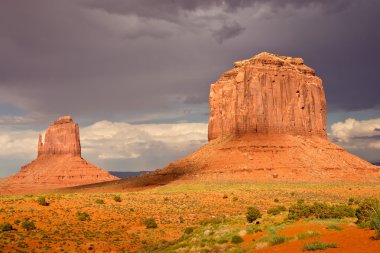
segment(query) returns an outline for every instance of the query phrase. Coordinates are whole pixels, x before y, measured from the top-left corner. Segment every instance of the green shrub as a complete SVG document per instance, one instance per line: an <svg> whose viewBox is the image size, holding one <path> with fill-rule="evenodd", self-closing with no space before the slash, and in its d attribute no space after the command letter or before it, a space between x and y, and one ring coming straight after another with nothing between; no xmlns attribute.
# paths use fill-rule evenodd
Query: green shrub
<svg viewBox="0 0 380 253"><path fill-rule="evenodd" d="M360 202L355 214L357 218L357 223L362 227L370 227L371 219L374 214L375 210L380 210L380 203L378 199L372 197L364 199Z"/></svg>
<svg viewBox="0 0 380 253"><path fill-rule="evenodd" d="M274 202L278 203L280 201L278 200L280 199L276 198L275 197Z"/></svg>
<svg viewBox="0 0 380 253"><path fill-rule="evenodd" d="M6 222L1 224L0 225L1 231L3 232L8 231L12 231L13 229L12 225L8 222Z"/></svg>
<svg viewBox="0 0 380 253"><path fill-rule="evenodd" d="M336 218L341 219L345 217L355 217L355 214L356 210L350 206L346 205L333 205L331 208L331 213L330 217L332 218Z"/></svg>
<svg viewBox="0 0 380 253"><path fill-rule="evenodd" d="M355 201L355 199L353 198L349 198L348 201L348 205L353 205Z"/></svg>
<svg viewBox="0 0 380 253"><path fill-rule="evenodd" d="M288 219L295 220L301 219L302 218L306 218L312 215L311 214L310 206L307 205L302 202L297 202L297 204L293 205L292 204L289 208Z"/></svg>
<svg viewBox="0 0 380 253"><path fill-rule="evenodd" d="M113 197L114 201L117 202L122 202L122 200L120 196L117 195Z"/></svg>
<svg viewBox="0 0 380 253"><path fill-rule="evenodd" d="M101 199L97 199L95 202L95 203L100 204L105 204L104 200Z"/></svg>
<svg viewBox="0 0 380 253"><path fill-rule="evenodd" d="M298 199L297 202L297 204L302 205L300 204L304 204L304 199Z"/></svg>
<svg viewBox="0 0 380 253"><path fill-rule="evenodd" d="M244 241L242 237L238 235L234 235L231 239L231 243L236 244L242 243Z"/></svg>
<svg viewBox="0 0 380 253"><path fill-rule="evenodd" d="M223 197L223 199L227 199L228 198L227 194L224 194Z"/></svg>
<svg viewBox="0 0 380 253"><path fill-rule="evenodd" d="M148 229L157 228L158 226L155 220L156 219L150 218L148 218L144 220L143 223L146 227Z"/></svg>
<svg viewBox="0 0 380 253"><path fill-rule="evenodd" d="M296 205L292 205L289 209L289 213L288 218L293 220L297 220L303 218L309 218L311 217L319 219L325 219L332 218L341 219L345 217L355 217L355 211L352 207L345 205L329 205L325 203L317 202L311 205L308 205L302 202L298 202Z"/></svg>
<svg viewBox="0 0 380 253"><path fill-rule="evenodd" d="M313 237L321 235L319 234L321 233L314 231L306 231L308 232L298 234L297 236L298 240L302 240Z"/></svg>
<svg viewBox="0 0 380 253"><path fill-rule="evenodd" d="M21 224L22 228L26 229L28 231L36 229L36 227L33 221L25 220L27 221L25 221Z"/></svg>
<svg viewBox="0 0 380 253"><path fill-rule="evenodd" d="M324 250L330 248L337 248L337 247L336 243L325 243L318 241L313 241L315 242L305 244L303 247L303 251L311 251Z"/></svg>
<svg viewBox="0 0 380 253"><path fill-rule="evenodd" d="M228 240L224 238L219 240L216 242L219 244L224 244L228 242Z"/></svg>
<svg viewBox="0 0 380 253"><path fill-rule="evenodd" d="M275 206L270 208L267 212L269 214L273 215L277 215L281 213L282 212L287 210L285 206L279 205L280 206Z"/></svg>
<svg viewBox="0 0 380 253"><path fill-rule="evenodd" d="M329 229L334 229L332 230L342 231L343 229L343 228L335 224L331 224L326 227Z"/></svg>
<svg viewBox="0 0 380 253"><path fill-rule="evenodd" d="M259 232L262 232L262 229L257 225L253 225L255 226L249 227L246 229L247 233L247 234L251 234Z"/></svg>
<svg viewBox="0 0 380 253"><path fill-rule="evenodd" d="M201 221L200 220L200 225L205 226L211 224L211 225L215 225L220 224L224 222L224 218L220 217L213 217L215 218L211 218L205 219Z"/></svg>
<svg viewBox="0 0 380 253"><path fill-rule="evenodd" d="M83 221L90 221L91 219L90 215L86 212L77 212L77 216L78 220Z"/></svg>
<svg viewBox="0 0 380 253"><path fill-rule="evenodd" d="M193 233L194 229L192 227L189 227L185 228L184 232L185 234L189 234Z"/></svg>
<svg viewBox="0 0 380 253"><path fill-rule="evenodd" d="M49 204L46 200L45 197L41 196L37 199L39 200L37 201L39 205L44 206L49 206Z"/></svg>
<svg viewBox="0 0 380 253"><path fill-rule="evenodd" d="M370 224L371 228L375 230L376 234L376 239L380 239L380 209L376 209L373 214L371 218Z"/></svg>
<svg viewBox="0 0 380 253"><path fill-rule="evenodd" d="M284 243L290 239L286 236L282 236L276 235L273 238L272 236L271 243L270 241L271 245L276 245Z"/></svg>
<svg viewBox="0 0 380 253"><path fill-rule="evenodd" d="M16 220L15 219L14 224L18 225L22 222L20 220Z"/></svg>
<svg viewBox="0 0 380 253"><path fill-rule="evenodd" d="M246 218L249 223L251 223L258 219L262 217L262 216L259 210L255 207L248 207L247 209Z"/></svg>
<svg viewBox="0 0 380 253"><path fill-rule="evenodd" d="M234 196L232 199L233 201L237 201L238 199L238 197Z"/></svg>

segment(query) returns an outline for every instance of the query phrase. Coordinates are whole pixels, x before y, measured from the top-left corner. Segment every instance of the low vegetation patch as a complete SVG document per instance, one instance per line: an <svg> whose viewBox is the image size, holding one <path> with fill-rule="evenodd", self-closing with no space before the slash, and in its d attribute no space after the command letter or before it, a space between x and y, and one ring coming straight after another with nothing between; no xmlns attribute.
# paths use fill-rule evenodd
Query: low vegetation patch
<svg viewBox="0 0 380 253"><path fill-rule="evenodd" d="M49 206L49 203L47 202L45 197L41 196L40 196L37 201L39 205L44 206Z"/></svg>
<svg viewBox="0 0 380 253"><path fill-rule="evenodd" d="M316 237L314 236L319 236L320 234L319 232L313 231L306 231L308 232L298 234L297 237L298 240L303 240L309 238Z"/></svg>
<svg viewBox="0 0 380 253"><path fill-rule="evenodd" d="M78 220L83 221L91 221L91 219L90 215L86 212L77 212L77 216Z"/></svg>
<svg viewBox="0 0 380 253"><path fill-rule="evenodd" d="M189 234L193 233L194 229L192 227L189 227L185 228L184 232L185 234Z"/></svg>
<svg viewBox="0 0 380 253"><path fill-rule="evenodd" d="M13 230L13 228L11 224L9 222L5 222L5 223L0 224L0 228L2 232L11 231Z"/></svg>
<svg viewBox="0 0 380 253"><path fill-rule="evenodd" d="M118 196L114 196L113 198L115 202L122 202L122 201L121 197L117 195Z"/></svg>
<svg viewBox="0 0 380 253"><path fill-rule="evenodd" d="M275 206L270 208L267 212L269 214L273 215L277 215L287 210L285 206L279 205L280 206Z"/></svg>
<svg viewBox="0 0 380 253"><path fill-rule="evenodd" d="M271 245L276 245L284 243L288 241L289 239L289 237L281 235L276 235L272 237L271 242L270 240Z"/></svg>
<svg viewBox="0 0 380 253"><path fill-rule="evenodd" d="M258 219L262 217L262 215L259 210L255 207L248 207L246 215L246 218L249 223L251 223Z"/></svg>
<svg viewBox="0 0 380 253"><path fill-rule="evenodd" d="M303 246L303 251L310 251L325 250L329 248L337 248L337 244L335 243L325 243L318 241L313 241L315 242L307 243Z"/></svg>
<svg viewBox="0 0 380 253"><path fill-rule="evenodd" d="M380 239L380 209L375 209L373 215L372 215L370 224L371 228L375 230L376 234L375 240L376 239Z"/></svg>
<svg viewBox="0 0 380 253"><path fill-rule="evenodd" d="M238 235L234 235L231 239L231 243L236 244L242 243L244 241L242 237Z"/></svg>
<svg viewBox="0 0 380 253"><path fill-rule="evenodd" d="M95 202L95 203L100 204L105 204L104 200L101 199L97 199Z"/></svg>
<svg viewBox="0 0 380 253"><path fill-rule="evenodd" d="M147 229L153 229L158 227L158 226L154 218L149 218L145 219L142 223L146 226Z"/></svg>
<svg viewBox="0 0 380 253"><path fill-rule="evenodd" d="M343 227L341 227L335 224L331 224L327 226L328 229L337 230L338 231L342 231L343 229Z"/></svg>
<svg viewBox="0 0 380 253"><path fill-rule="evenodd" d="M297 204L290 206L289 211L288 218L294 220L298 220L304 218L330 219L341 219L345 217L355 217L355 210L351 206L345 205L329 205L325 203L316 202L311 205L306 204L302 201L298 201Z"/></svg>
<svg viewBox="0 0 380 253"><path fill-rule="evenodd" d="M28 231L35 230L36 228L36 227L33 221L25 220L27 221L25 221L21 224L22 228L23 228Z"/></svg>
<svg viewBox="0 0 380 253"><path fill-rule="evenodd" d="M355 214L357 218L357 223L360 227L365 228L371 227L371 220L380 209L380 203L378 199L372 197L364 199L360 202Z"/></svg>

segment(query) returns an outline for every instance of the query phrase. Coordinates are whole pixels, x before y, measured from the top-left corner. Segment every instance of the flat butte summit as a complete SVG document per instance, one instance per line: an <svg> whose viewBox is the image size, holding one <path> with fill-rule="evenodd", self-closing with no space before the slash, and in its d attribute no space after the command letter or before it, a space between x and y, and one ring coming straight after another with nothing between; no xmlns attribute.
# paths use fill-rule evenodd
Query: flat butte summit
<svg viewBox="0 0 380 253"><path fill-rule="evenodd" d="M113 180L118 179L107 172L89 163L81 157L81 148L78 124L74 123L71 117L65 116L54 121L54 124L48 127L45 134L44 143L40 134L38 140L38 147L37 158L30 163L22 167L18 173L9 177L5 178L0 181L0 193L5 194L35 192L64 187L88 184Z"/></svg>
<svg viewBox="0 0 380 253"><path fill-rule="evenodd" d="M209 99L210 113L208 129L208 143L190 155L175 162L170 163L167 167L143 176L90 186L83 188L121 189L125 188L164 184L174 180L235 180L305 182L379 182L380 168L350 153L328 140L326 128L327 106L322 80L316 76L313 69L305 65L302 58L287 57L263 52L249 59L234 63L234 68L226 72L211 86Z"/></svg>

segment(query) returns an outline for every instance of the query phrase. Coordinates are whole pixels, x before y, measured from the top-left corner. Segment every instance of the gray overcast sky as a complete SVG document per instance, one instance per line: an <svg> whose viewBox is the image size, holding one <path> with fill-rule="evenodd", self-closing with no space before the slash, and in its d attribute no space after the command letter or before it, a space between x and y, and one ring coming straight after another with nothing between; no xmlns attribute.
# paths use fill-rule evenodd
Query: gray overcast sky
<svg viewBox="0 0 380 253"><path fill-rule="evenodd" d="M58 115L72 115L83 128L102 121L142 124L193 122L206 123L208 118L208 96L210 83L218 79L219 75L230 68L234 61L247 58L263 51L304 58L307 65L315 69L324 82L329 108L329 127L336 122L352 118L360 121L380 118L380 31L380 1L372 0L313 0L309 1L295 0L177 0L33 0L29 1L13 0L0 0L0 129L7 144L13 138L24 138L27 131L32 137L34 131L42 131ZM196 148L195 144L181 153L151 158L147 154L139 156L141 163L135 163L134 157L102 160L94 154L90 157L107 169L122 170L154 169ZM31 159L27 156L12 156L12 151L0 161L3 176L16 171L20 165ZM355 150L350 142L352 150L370 160L380 160L379 149ZM370 132L362 135L378 140L377 135Z"/></svg>

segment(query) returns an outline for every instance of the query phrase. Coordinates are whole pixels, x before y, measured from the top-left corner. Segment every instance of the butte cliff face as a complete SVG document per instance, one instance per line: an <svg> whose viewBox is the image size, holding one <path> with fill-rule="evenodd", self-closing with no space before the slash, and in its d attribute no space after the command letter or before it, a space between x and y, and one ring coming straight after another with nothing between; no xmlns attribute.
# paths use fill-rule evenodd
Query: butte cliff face
<svg viewBox="0 0 380 253"><path fill-rule="evenodd" d="M78 124L74 123L70 116L64 116L55 121L53 125L49 126L46 131L45 138L45 143L42 142L42 137L43 136L39 135L38 146L38 157L46 155L64 155L81 156L81 148L79 134L79 128Z"/></svg>
<svg viewBox="0 0 380 253"><path fill-rule="evenodd" d="M303 59L276 55L263 52L247 60L235 62L234 68L222 74L219 80L211 84L209 101L210 107L209 132L208 133L209 143L194 153L156 172L157 175L176 175L175 178L185 178L201 180L220 179L239 179L259 181L311 181L315 182L326 181L379 181L380 172L379 168L346 151L328 140L326 132L326 118L327 110L326 101L321 79L316 76L313 69L305 65Z"/></svg>
<svg viewBox="0 0 380 253"><path fill-rule="evenodd" d="M326 114L327 110L325 96L321 79L315 76L315 71L305 65L301 58L284 57L267 53L261 53L250 59L236 62L233 69L224 73L218 81L211 85L210 98L209 140L232 135L239 136L250 133L259 134L285 134L326 137Z"/></svg>
<svg viewBox="0 0 380 253"><path fill-rule="evenodd" d="M81 157L81 148L78 124L74 123L70 116L61 117L47 128L45 135L44 142L39 134L37 157L34 161L22 167L19 173L4 179L1 183L0 188L0 193L13 193L36 192L42 192L50 189L89 184L114 180L118 179L107 172L89 163Z"/></svg>

